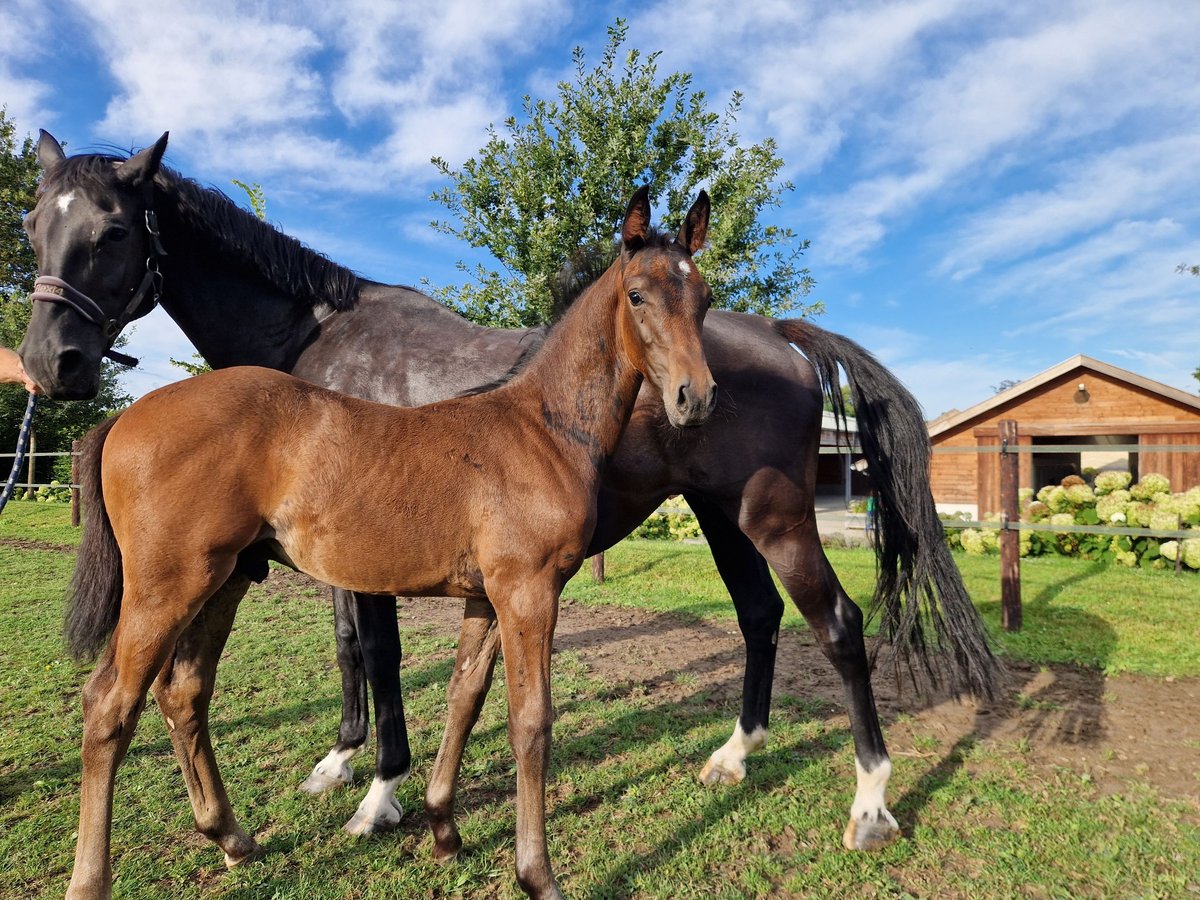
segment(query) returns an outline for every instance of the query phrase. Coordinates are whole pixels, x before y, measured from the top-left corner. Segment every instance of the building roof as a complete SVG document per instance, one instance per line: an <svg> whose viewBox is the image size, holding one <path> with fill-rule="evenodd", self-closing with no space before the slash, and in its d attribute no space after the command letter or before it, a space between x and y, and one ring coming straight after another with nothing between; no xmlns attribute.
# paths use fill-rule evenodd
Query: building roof
<svg viewBox="0 0 1200 900"><path fill-rule="evenodd" d="M951 411L928 423L930 438L938 436L1040 387L1045 384L1079 369L1084 369L1122 381L1140 389L1192 408L1200 414L1200 397L1082 354L1078 354L963 411Z"/></svg>

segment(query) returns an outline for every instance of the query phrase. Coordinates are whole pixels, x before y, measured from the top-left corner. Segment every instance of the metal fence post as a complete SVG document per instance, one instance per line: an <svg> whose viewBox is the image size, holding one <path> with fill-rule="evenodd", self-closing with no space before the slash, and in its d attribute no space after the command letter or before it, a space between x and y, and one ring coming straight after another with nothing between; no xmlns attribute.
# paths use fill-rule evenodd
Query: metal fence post
<svg viewBox="0 0 1200 900"><path fill-rule="evenodd" d="M70 491L71 523L73 527L80 527L80 489L75 486L79 484L78 459L80 444L79 440L73 440L71 446L71 458L70 475L71 487Z"/></svg>
<svg viewBox="0 0 1200 900"><path fill-rule="evenodd" d="M1019 471L1018 436L1018 423L1014 420L1002 420L998 423L1000 442L1000 497L1002 517L1002 528L1000 536L1001 574L1001 624L1006 631L1015 632L1022 629L1022 613L1020 579L1019 531L1009 526L1018 522L1020 517L1018 494Z"/></svg>

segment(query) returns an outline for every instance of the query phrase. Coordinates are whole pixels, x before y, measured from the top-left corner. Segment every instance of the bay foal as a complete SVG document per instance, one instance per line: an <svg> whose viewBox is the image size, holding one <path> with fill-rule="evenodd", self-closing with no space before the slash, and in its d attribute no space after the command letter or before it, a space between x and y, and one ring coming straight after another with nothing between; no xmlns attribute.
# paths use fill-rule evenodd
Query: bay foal
<svg viewBox="0 0 1200 900"><path fill-rule="evenodd" d="M716 389L705 361L700 335L711 292L690 258L705 242L709 201L702 192L676 238L652 233L646 188L628 206L618 260L570 309L523 372L494 391L411 409L394 408L337 394L276 371L246 367L223 370L158 389L94 432L85 451L85 483L94 486L67 617L72 649L85 654L108 644L84 690L83 776L78 844L69 897L107 897L111 892L110 835L114 777L152 684L186 781L198 829L221 847L230 866L258 855L257 843L237 824L220 779L208 732L207 712L217 661L248 575L273 557L330 584L373 594L466 597L495 611L508 676L509 734L517 765L517 878L530 897L560 897L546 849L545 793L552 715L549 678L551 643L561 588L580 565L594 528L599 480L630 416L644 376L661 396L671 422L679 427L703 423L714 406Z"/></svg>

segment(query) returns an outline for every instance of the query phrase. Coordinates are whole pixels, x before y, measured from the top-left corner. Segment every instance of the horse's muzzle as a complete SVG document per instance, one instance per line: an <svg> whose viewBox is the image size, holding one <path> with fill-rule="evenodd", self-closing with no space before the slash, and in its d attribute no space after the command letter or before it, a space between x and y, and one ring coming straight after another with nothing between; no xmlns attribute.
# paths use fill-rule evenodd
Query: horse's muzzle
<svg viewBox="0 0 1200 900"><path fill-rule="evenodd" d="M678 387L673 403L666 404L668 419L676 428L694 427L704 424L710 417L716 406L717 394L717 385L709 379L707 386L698 388L689 382L682 384Z"/></svg>

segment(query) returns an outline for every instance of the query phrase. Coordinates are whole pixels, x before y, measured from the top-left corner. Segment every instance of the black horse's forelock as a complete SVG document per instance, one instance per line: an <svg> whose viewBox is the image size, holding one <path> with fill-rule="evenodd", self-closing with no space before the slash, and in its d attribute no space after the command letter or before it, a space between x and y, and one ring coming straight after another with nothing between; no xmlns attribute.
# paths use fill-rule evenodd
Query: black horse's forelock
<svg viewBox="0 0 1200 900"><path fill-rule="evenodd" d="M356 274L243 209L221 191L205 187L163 165L155 177L156 196L170 200L170 210L158 205L160 217L174 210L180 225L198 238L219 246L232 257L257 272L268 282L286 294L314 306L327 306L340 312L352 308L358 296L361 281ZM127 157L105 153L87 153L65 158L46 171L38 194L78 186L90 186L111 191L116 165L126 161Z"/></svg>

